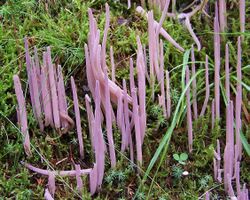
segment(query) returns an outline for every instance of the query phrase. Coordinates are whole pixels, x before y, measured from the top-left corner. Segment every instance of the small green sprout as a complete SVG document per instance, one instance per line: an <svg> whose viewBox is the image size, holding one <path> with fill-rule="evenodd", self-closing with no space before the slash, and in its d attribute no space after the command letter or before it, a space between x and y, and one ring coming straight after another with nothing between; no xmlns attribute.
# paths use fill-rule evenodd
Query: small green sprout
<svg viewBox="0 0 250 200"><path fill-rule="evenodd" d="M186 163L185 161L188 159L188 155L185 153L181 153L180 155L176 153L174 155L173 153L173 158L177 161L179 161L177 162L183 165L187 164Z"/></svg>
<svg viewBox="0 0 250 200"><path fill-rule="evenodd" d="M174 165L172 168L172 170L174 178L179 179L181 178L183 173L183 169L181 167L177 166Z"/></svg>

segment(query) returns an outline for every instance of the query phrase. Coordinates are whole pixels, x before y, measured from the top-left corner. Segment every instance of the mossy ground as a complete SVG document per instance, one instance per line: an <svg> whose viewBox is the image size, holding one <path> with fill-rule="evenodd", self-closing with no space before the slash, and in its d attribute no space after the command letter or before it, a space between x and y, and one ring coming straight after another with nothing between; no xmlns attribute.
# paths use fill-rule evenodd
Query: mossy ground
<svg viewBox="0 0 250 200"><path fill-rule="evenodd" d="M93 1L84 1L80 0L70 1L46 1L26 0L20 1L10 0L0 2L0 112L0 166L0 199L42 199L47 180L43 177L35 174L23 167L19 162L24 160L42 168L46 167L45 158L55 169L71 169L73 162L80 163L82 167L90 167L92 160L84 102L84 94L88 92L86 79L84 54L83 47L87 40L88 28L87 8L91 7L102 31L105 23L104 6L105 1L101 0ZM44 50L45 46L51 45L54 61L62 65L65 78L67 96L71 97L71 91L68 79L73 74L78 86L78 94L80 101L86 157L83 161L79 159L77 141L75 131L59 137L57 133L47 128L44 133L40 132L34 119L30 105L27 106L28 112L29 130L33 146L33 158L26 158L22 145L22 137L16 126L17 122L15 109L16 103L12 80L12 76L18 73L21 77L23 88L27 89L23 37L28 35L30 46L36 45L40 53ZM212 132L210 108L205 116L194 121L194 150L187 160L185 165L181 165L173 159L173 154L187 152L187 135L185 119L185 107L183 107L179 122L174 131L167 154L163 163L155 175L156 167L151 171L150 176L142 186L137 194L137 199L197 199L207 190L212 188L213 199L226 199L223 189L223 185L213 181L212 159L216 141L219 137L223 150L225 143L225 116ZM147 22L135 13L135 6L127 11L126 2L114 1L109 0L111 12L111 25L108 38L107 48L113 45L115 61L117 67L116 78L120 84L122 78L129 79L129 56L135 57L136 49L136 36L139 35L143 44L147 45ZM141 182L141 176L137 174L135 169L129 162L128 155L120 153L119 149L117 153L119 162L115 169L111 169L107 160L104 183L100 192L93 197L97 199L127 199L132 198ZM148 86L147 97L147 111L148 115L147 134L143 147L143 164L142 169L145 171L161 139L170 125L172 120L165 120L160 107L150 99L150 90ZM192 18L192 23L203 47L202 51L196 54L196 60L204 62L205 54L209 54L209 62L213 65L213 2L211 2L209 12L210 18L199 14ZM174 111L182 92L181 84L181 74L182 66L175 68L183 63L183 55L165 41L164 45L165 68L171 69L171 93ZM223 34L222 44L230 40L230 60L233 72L235 71L237 50L236 45L236 39L239 33L238 6L236 1L229 1L230 7L228 21L230 34ZM192 40L187 31L178 21L169 19L163 24L167 31L186 49L190 48ZM78 198L75 180L65 178L57 181L56 199L74 199ZM250 55L250 35L248 31L244 39L242 62L243 66L249 65ZM250 160L246 153L244 153L241 169L242 180L250 184L250 177L249 168ZM204 99L204 75L197 76L198 98L199 111ZM250 107L249 89L243 88L244 105L249 113ZM250 128L245 115L243 113L243 131L248 140L250 139ZM250 71L248 67L243 73L243 81L246 85L250 85ZM91 199L88 190L88 181L86 177L83 199ZM68 98L70 115L74 116L72 105L72 99ZM118 150L119 148L120 134L116 130L115 137ZM248 1L246 20L250 19L250 5ZM211 64L210 83L213 84L212 68ZM250 30L250 22L247 21L246 30ZM204 63L196 65L198 69L204 67ZM189 172L188 176L181 175L184 170ZM180 1L179 6L183 5L190 1ZM213 95L213 86L211 92L210 103ZM160 88L156 88L156 98ZM220 74L224 75L223 66ZM161 17L156 13L155 18ZM224 44L221 51L224 52ZM222 67L224 62L222 57Z"/></svg>

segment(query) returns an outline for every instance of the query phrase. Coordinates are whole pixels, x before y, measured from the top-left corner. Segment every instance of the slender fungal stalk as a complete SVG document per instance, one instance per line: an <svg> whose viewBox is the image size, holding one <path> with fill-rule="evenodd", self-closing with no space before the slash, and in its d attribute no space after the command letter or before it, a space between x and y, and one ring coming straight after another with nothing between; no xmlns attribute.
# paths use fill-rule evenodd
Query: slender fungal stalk
<svg viewBox="0 0 250 200"><path fill-rule="evenodd" d="M130 58L130 91L131 91L135 88L134 73L133 60L134 59Z"/></svg>
<svg viewBox="0 0 250 200"><path fill-rule="evenodd" d="M193 148L192 146L193 144L193 138L192 121L191 105L190 100L190 88L188 88L186 92L186 96L187 102L186 107L187 105L187 118L188 134L188 142L189 152L192 152ZM189 71L189 67L187 65L186 72L186 84L188 84L190 77Z"/></svg>
<svg viewBox="0 0 250 200"><path fill-rule="evenodd" d="M66 96L65 92L65 88L63 78L62 69L60 65L58 65L57 72L58 79L57 84L58 97L59 107L59 112L64 114L67 115L68 115L67 104ZM67 121L65 120L61 120L62 124L61 123L62 128L67 128L69 125Z"/></svg>
<svg viewBox="0 0 250 200"><path fill-rule="evenodd" d="M40 82L41 84L40 80L41 70L39 60L37 47L35 45L34 50L34 56L35 66L35 70L38 81L38 88L41 88Z"/></svg>
<svg viewBox="0 0 250 200"><path fill-rule="evenodd" d="M142 140L143 143L146 129L146 82L145 73L146 67L144 61L143 49L141 43L139 36L137 36L137 44L138 48L137 53L137 61L136 66L137 70L138 88L139 107L140 125L140 129Z"/></svg>
<svg viewBox="0 0 250 200"><path fill-rule="evenodd" d="M164 80L165 82L164 73L164 53L163 42L164 41L160 40L160 82L161 94L160 99L161 97L161 101L160 105L162 106L163 110L163 114L166 119L167 117L167 111L166 106L165 95Z"/></svg>
<svg viewBox="0 0 250 200"><path fill-rule="evenodd" d="M122 130L123 118L123 100L121 95L118 100L117 109L117 116L116 114L117 118L117 125L120 130ZM122 142L123 140L122 144L122 148L123 147L122 149L124 150L124 134L122 131Z"/></svg>
<svg viewBox="0 0 250 200"><path fill-rule="evenodd" d="M50 174L51 172L55 174L55 176L59 176L60 178L60 176L65 177L67 176L72 177L76 176L76 171L74 170L60 171L56 171L46 170L38 168L35 167L30 164L22 162L20 163L23 164L26 168L30 169L30 170L42 175L49 176L49 172ZM91 168L89 169L84 169L80 170L81 175L85 174L89 174L90 173L92 169Z"/></svg>
<svg viewBox="0 0 250 200"><path fill-rule="evenodd" d="M210 194L208 190L205 195L205 200L210 200Z"/></svg>
<svg viewBox="0 0 250 200"><path fill-rule="evenodd" d="M92 124L94 120L94 116L92 108L90 104L91 104L91 100L89 96L88 95L87 93L85 96L85 101L87 113L88 120L89 132L91 140L92 151L93 150L95 149L94 140L94 132Z"/></svg>
<svg viewBox="0 0 250 200"><path fill-rule="evenodd" d="M170 118L171 114L171 100L170 85L170 79L168 70L167 69L165 73L166 75L166 93L167 109L167 118Z"/></svg>
<svg viewBox="0 0 250 200"><path fill-rule="evenodd" d="M134 161L134 156L133 147L132 136L130 124L129 117L129 110L127 96L127 91L126 82L124 78L123 81L123 89L125 93L124 100L124 112L125 124L125 128L127 140L126 145L127 147L129 144L130 152L130 159L133 163Z"/></svg>
<svg viewBox="0 0 250 200"><path fill-rule="evenodd" d="M194 78L193 82L192 80L192 85L193 101L193 105L192 103L193 109L194 119L197 119L198 115L197 106L197 100L196 96L197 90L196 78ZM196 72L195 61L194 48L192 44L191 54L192 68L192 76L194 76Z"/></svg>
<svg viewBox="0 0 250 200"><path fill-rule="evenodd" d="M236 164L236 171L235 169L236 173L236 186L237 196L240 196L241 191L240 178L240 163L239 160Z"/></svg>
<svg viewBox="0 0 250 200"><path fill-rule="evenodd" d="M226 94L227 100L229 103L230 99L230 78L229 63L229 50L228 43L226 44L225 53L225 82Z"/></svg>
<svg viewBox="0 0 250 200"><path fill-rule="evenodd" d="M113 48L111 45L110 50L110 57L111 65L112 73L112 77L111 79L114 83L116 81L115 74L115 69L116 71L114 60Z"/></svg>
<svg viewBox="0 0 250 200"><path fill-rule="evenodd" d="M13 78L15 90L16 95L18 103L18 109L17 107L18 112L19 120L20 118L21 131L23 135L24 139L23 144L26 155L31 156L30 141L29 133L28 130L27 113L26 109L25 100L21 86L21 83L19 77L16 75L14 75Z"/></svg>
<svg viewBox="0 0 250 200"><path fill-rule="evenodd" d="M44 196L45 200L54 200L54 199L47 188L46 187Z"/></svg>
<svg viewBox="0 0 250 200"><path fill-rule="evenodd" d="M240 30L243 34L245 31L245 24L246 8L246 4L245 0L239 0L239 4L240 20Z"/></svg>
<svg viewBox="0 0 250 200"><path fill-rule="evenodd" d="M215 17L214 20L214 56L215 62L214 75L214 79L215 95L214 93L215 99L215 111L216 119L218 120L220 117L220 40L219 29L219 25L218 18Z"/></svg>
<svg viewBox="0 0 250 200"><path fill-rule="evenodd" d="M130 9L131 7L131 0L127 0L127 8Z"/></svg>
<svg viewBox="0 0 250 200"><path fill-rule="evenodd" d="M226 1L224 0L220 0L218 1L219 3L219 18L220 30L221 32L225 32L225 30L227 26L227 18L226 5Z"/></svg>
<svg viewBox="0 0 250 200"><path fill-rule="evenodd" d="M41 69L40 67L38 55L36 45L34 48L34 58L32 63L33 65L33 70L34 76L36 80L34 85L33 86L37 85L38 100L36 101L39 103L36 103L38 107L37 113L38 117L38 121L41 132L44 128L42 112L43 112L42 108L42 104L41 99L42 101L41 94Z"/></svg>
<svg viewBox="0 0 250 200"><path fill-rule="evenodd" d="M51 58L51 52L50 47L47 47L47 51L46 56L47 54L47 59L46 61L48 65L49 79L50 86L50 90L52 101L53 118L55 127L57 129L61 128L60 127L60 123L58 99L56 85L54 69Z"/></svg>
<svg viewBox="0 0 250 200"><path fill-rule="evenodd" d="M115 149L113 137L112 126L112 114L110 98L110 93L108 83L108 76L106 68L106 65L104 69L105 77L105 105L106 109L105 112L106 124L107 134L109 149L110 158L111 162L111 166L113 169L116 165L116 160Z"/></svg>
<svg viewBox="0 0 250 200"><path fill-rule="evenodd" d="M156 52L156 49L155 44L156 46L155 39L156 37L153 23L154 19L153 18L153 13L151 10L148 14L148 25L149 43L149 58L150 76L150 82L152 99L154 100L154 94L155 76L154 68L155 63L154 60ZM156 59L158 59L157 57Z"/></svg>
<svg viewBox="0 0 250 200"><path fill-rule="evenodd" d="M211 103L211 123L212 131L214 129L215 119L215 103L214 98Z"/></svg>
<svg viewBox="0 0 250 200"><path fill-rule="evenodd" d="M218 170L217 165L216 158L213 158L213 166L214 176L214 180L217 180L218 174Z"/></svg>
<svg viewBox="0 0 250 200"><path fill-rule="evenodd" d="M237 159L237 160L241 160L242 154L242 145L240 137L241 125L241 116L242 98L242 87L241 83L242 79L241 64L241 37L238 37L238 44L237 61L237 91L236 95L235 116L236 124L235 128L236 132L236 144L238 147L238 155L236 155Z"/></svg>
<svg viewBox="0 0 250 200"><path fill-rule="evenodd" d="M87 78L88 86L93 96L94 96L95 91L94 87L95 89L95 80L93 72L91 67L91 63L90 58L88 45L86 43L84 46L85 53L86 67L86 74Z"/></svg>
<svg viewBox="0 0 250 200"><path fill-rule="evenodd" d="M227 184L229 189L228 190L229 195L231 199L236 200L238 199L235 197L234 191L232 185L232 180L229 174L227 174Z"/></svg>
<svg viewBox="0 0 250 200"><path fill-rule="evenodd" d="M33 111L34 115L35 117L36 115L35 105L33 89L33 84L31 76L32 76L31 73L31 58L29 52L28 40L26 36L24 39L25 48L25 52L26 68L28 78L29 88L30 97Z"/></svg>
<svg viewBox="0 0 250 200"><path fill-rule="evenodd" d="M79 164L75 164L76 178L77 184L77 188L79 193L82 194L83 186L83 182L81 176L81 168Z"/></svg>
<svg viewBox="0 0 250 200"><path fill-rule="evenodd" d="M53 128L54 124L53 121L53 117L51 101L51 95L49 89L50 86L49 81L49 75L47 61L46 62L47 57L47 53L45 52L43 52L43 64L41 67L41 82L42 98L42 102L45 120L45 126L51 125Z"/></svg>
<svg viewBox="0 0 250 200"><path fill-rule="evenodd" d="M55 173L50 171L48 177L48 187L49 191L52 196L53 198L55 193L56 188L55 183Z"/></svg>
<svg viewBox="0 0 250 200"><path fill-rule="evenodd" d="M226 144L224 152L224 164L223 162L224 168L224 185L225 191L229 192L228 191L229 189L228 180L228 176L229 176L231 181L233 174L234 156L234 130L233 125L234 121L233 116L233 103L234 102L230 101L227 106L226 109Z"/></svg>
<svg viewBox="0 0 250 200"><path fill-rule="evenodd" d="M143 52L144 56L145 70L145 75L148 82L150 83L150 79L149 74L147 68L147 58L146 45L143 45Z"/></svg>
<svg viewBox="0 0 250 200"><path fill-rule="evenodd" d="M81 121L80 116L80 112L78 99L76 86L75 83L74 79L71 75L71 86L73 95L74 109L76 121L77 137L78 135L79 149L80 155L83 160L84 157L84 149L82 135Z"/></svg>
<svg viewBox="0 0 250 200"><path fill-rule="evenodd" d="M95 162L93 168L90 172L89 177L90 177L89 179L90 185L89 183L90 188L90 192L92 196L96 191L97 187L97 178L98 180L97 173L97 166Z"/></svg>
<svg viewBox="0 0 250 200"><path fill-rule="evenodd" d="M201 116L203 116L205 113L209 99L210 92L209 83L209 73L208 69L209 71L208 66L208 57L206 54L205 69L206 70L205 73L206 81L205 85L206 89L205 99L203 105L200 115Z"/></svg>
<svg viewBox="0 0 250 200"><path fill-rule="evenodd" d="M138 164L141 165L142 165L142 143L141 139L140 124L138 111L139 109L137 98L137 93L135 88L130 92L132 93L133 103L133 117L135 125L135 130L136 144L137 160Z"/></svg>
<svg viewBox="0 0 250 200"><path fill-rule="evenodd" d="M96 81L95 94L95 112L94 131L94 135L95 133L94 140L96 156L97 172L97 183L99 187L101 187L103 179L104 174L105 156L105 145L102 131L101 124L101 105L100 86L99 81Z"/></svg>
<svg viewBox="0 0 250 200"><path fill-rule="evenodd" d="M36 68L34 59L32 57L31 61L31 65L30 72L32 84L30 87L33 87L33 95L35 110L35 116L39 124L40 130L41 131L45 130L44 129L44 126L42 116L42 109L40 101L40 94L39 83L37 73L38 73Z"/></svg>
<svg viewBox="0 0 250 200"><path fill-rule="evenodd" d="M217 163L218 175L217 180L220 182L222 182L221 173L222 172L220 166L221 168L221 159L220 146L220 142L218 138L217 141L217 155L218 155L217 159Z"/></svg>
<svg viewBox="0 0 250 200"><path fill-rule="evenodd" d="M108 32L110 24L110 13L109 6L106 2L105 6L106 14L105 21L106 19L104 33L102 44L102 51L101 49L102 53L101 51L102 55L102 68L103 70L106 66L106 47Z"/></svg>

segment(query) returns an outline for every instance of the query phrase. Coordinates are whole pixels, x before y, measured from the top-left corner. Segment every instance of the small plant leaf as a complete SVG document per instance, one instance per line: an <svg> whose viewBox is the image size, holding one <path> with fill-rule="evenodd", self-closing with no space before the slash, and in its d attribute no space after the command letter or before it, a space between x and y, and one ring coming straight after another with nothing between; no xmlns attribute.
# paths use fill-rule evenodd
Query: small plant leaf
<svg viewBox="0 0 250 200"><path fill-rule="evenodd" d="M181 161L186 161L188 159L188 155L185 153L181 153L180 158Z"/></svg>
<svg viewBox="0 0 250 200"><path fill-rule="evenodd" d="M181 160L180 159L179 155L177 154L173 154L173 158L177 161Z"/></svg>
<svg viewBox="0 0 250 200"><path fill-rule="evenodd" d="M241 130L240 134L240 138L242 143L245 150L248 155L249 157L250 155L250 145L247 140L247 139L243 133L242 132Z"/></svg>
<svg viewBox="0 0 250 200"><path fill-rule="evenodd" d="M185 162L180 160L179 163L183 165L187 164Z"/></svg>

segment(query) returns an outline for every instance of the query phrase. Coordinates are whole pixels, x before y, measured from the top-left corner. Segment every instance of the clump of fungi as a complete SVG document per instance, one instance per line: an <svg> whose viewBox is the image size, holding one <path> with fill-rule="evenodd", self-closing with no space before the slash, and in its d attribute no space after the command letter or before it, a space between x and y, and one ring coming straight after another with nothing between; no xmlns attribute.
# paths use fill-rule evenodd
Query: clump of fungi
<svg viewBox="0 0 250 200"><path fill-rule="evenodd" d="M22 162L24 166L33 171L48 178L48 183L44 195L45 199L53 199L56 189L55 181L57 177L75 177L79 194L81 194L83 188L82 175L88 175L90 191L93 196L102 185L105 166L105 160L109 157L112 168L116 167L117 159L113 135L112 123L116 122L121 134L121 152L128 151L130 155L130 161L139 166L143 165L143 142L146 135L147 124L146 101L146 85L152 88L152 96L154 100L154 87L156 80L160 86L160 94L158 94L158 100L166 119L171 120L171 104L170 71L165 70L163 41L160 35L181 52L186 50L172 38L162 26L166 16L178 19L184 24L190 33L197 47L198 53L202 47L198 38L191 27L190 18L204 8L204 4L197 5L194 10L188 13L168 12L170 0L165 0L158 5L162 10L162 16L159 23L154 19L153 11L146 12L141 6L137 7L136 11L147 18L149 39L148 43L149 55L146 55L145 46L141 45L140 36L136 38L137 43L136 60L130 59L130 71L129 88L124 78L120 87L115 80L115 66L112 46L110 49L111 67L107 66L106 59L106 46L110 22L110 13L108 4L106 4L106 22L102 42L100 36L100 31L91 9L88 10L89 24L88 42L84 47L85 52L87 81L92 96L85 94L85 102L92 149L94 153L94 162L91 168L83 169L79 164L75 164L74 169L66 171L61 170L37 168L30 164ZM29 94L34 115L39 125L40 131L44 131L44 127L50 126L60 134L65 134L76 126L80 158L84 160L84 144L78 98L76 85L73 77L71 77L71 85L75 116L69 116L62 67L52 63L50 46L42 55L42 61L40 61L36 46L32 57L29 51L28 39L24 38L25 45L26 67L28 78ZM214 152L214 179L219 182L223 182L226 193L233 199L248 200L248 190L245 183L241 188L240 181L240 164L242 156L242 144L240 139L241 123L242 88L241 81L242 77L241 66L241 44L244 37L238 37L237 74L236 102L232 101L230 90L229 49L226 43L225 60L226 116L226 143L223 156L222 156L220 141L217 139L217 148ZM212 102L212 128L215 120L220 120L220 83L221 56L220 47L220 32L224 32L227 28L226 19L226 4L224 0L215 5L214 30L214 98ZM188 64L184 64L184 83L189 86L186 91L186 99L188 143L188 149L192 153L193 145L193 136L192 120L198 118L198 112L196 94L196 79L195 52L192 44L191 53L191 60L192 64L191 77ZM26 104L19 76L15 74L13 78L18 105L17 110L18 120L24 140L24 149L27 156L32 156L32 152L28 129ZM208 56L206 54L205 63L205 99L199 115L203 116L206 112L210 97L209 70ZM245 32L245 0L240 0L240 23L241 31ZM236 195L231 182L236 179ZM106 129L107 137L107 143L105 142L103 129ZM108 74L110 67L112 71L112 78L110 79ZM206 200L210 198L209 190L205 195ZM92 99L94 103L94 110L91 104ZM136 69L137 77L133 74ZM128 8L132 3L128 1ZM149 66L146 65L149 58Z"/></svg>

